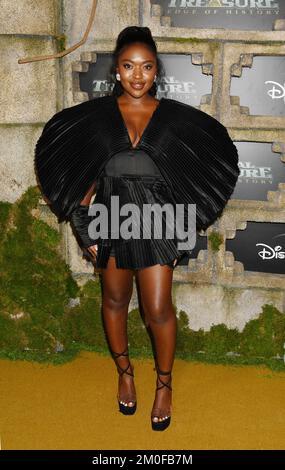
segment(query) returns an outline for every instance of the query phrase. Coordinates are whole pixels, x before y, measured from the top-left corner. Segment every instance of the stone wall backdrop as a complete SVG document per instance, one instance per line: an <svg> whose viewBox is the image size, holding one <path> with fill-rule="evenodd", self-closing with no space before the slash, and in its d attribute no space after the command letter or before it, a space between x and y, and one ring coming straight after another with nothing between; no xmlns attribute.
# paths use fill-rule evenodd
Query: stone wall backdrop
<svg viewBox="0 0 285 470"><path fill-rule="evenodd" d="M87 41L84 45L63 58L20 64L18 59L28 56L51 54L77 43L82 37L86 28L92 4L92 0L2 0L0 12L0 56L1 60L0 115L0 201L15 203L30 186L36 185L33 163L35 144L45 123L55 112L88 99L88 93L80 88L80 79L102 56L112 53L118 33L128 25L149 26L157 43L159 54L186 57L190 67L210 84L209 92L204 94L197 104L202 110L212 115L222 122L235 142L248 145L267 144L280 166L278 186L266 192L265 200L232 198L225 209L222 218L201 235L202 247L187 265L180 265L174 272L173 299L178 311L183 310L188 316L190 329L209 331L212 326L223 323L229 328L236 328L241 332L248 321L259 318L263 305L270 304L285 314L285 258L278 272L255 271L247 268L238 258L238 249L232 250L235 240L248 230L258 234L258 223L279 224L279 233L285 233L285 125L284 102L279 114L253 113L245 101L235 94L231 87L255 70L255 59L281 58L283 81L280 85L285 96L285 17L274 20L271 28L260 30L193 27L173 24L166 7L171 4L184 5L188 2L166 2L146 0L98 0L96 17ZM72 271L73 277L83 283L93 275L93 266L84 259L68 224L58 224L41 199L41 217L60 232L63 257ZM285 236L274 241L285 253ZM137 297L135 288L130 309L137 307ZM222 6L218 0L210 8ZM185 75L191 82L191 73L189 77L185 68ZM261 77L257 73L253 83ZM241 243L247 244L246 235ZM248 184L256 184L251 179Z"/></svg>

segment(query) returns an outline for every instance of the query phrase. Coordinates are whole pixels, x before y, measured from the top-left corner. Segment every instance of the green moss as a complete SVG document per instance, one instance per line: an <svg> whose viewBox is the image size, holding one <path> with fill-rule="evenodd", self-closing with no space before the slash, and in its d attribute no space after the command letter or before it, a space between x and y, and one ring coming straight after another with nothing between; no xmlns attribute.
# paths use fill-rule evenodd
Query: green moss
<svg viewBox="0 0 285 470"><path fill-rule="evenodd" d="M193 354L202 349L204 344L203 340L204 338L204 334L203 330L194 331L189 328L189 320L187 315L184 311L180 311L179 315L177 315L177 326L178 332L176 349L178 356L182 357L186 357Z"/></svg>
<svg viewBox="0 0 285 470"><path fill-rule="evenodd" d="M284 314L280 313L274 306L266 304L262 309L263 310L259 318L250 321L245 326L241 340L239 349L242 354L249 357L256 357L256 356L268 358L278 355L281 356L284 354L285 328Z"/></svg>
<svg viewBox="0 0 285 470"><path fill-rule="evenodd" d="M249 321L241 333L236 329L228 329L225 324L213 325L208 332L202 330L196 331L191 330L188 326L188 318L185 312L180 312L177 347L177 357L190 360L201 360L208 363L217 363L243 365L265 365L271 369L285 371L285 365L283 360L285 339L285 315L273 306L269 304L265 304L262 308L262 312L258 318Z"/></svg>
<svg viewBox="0 0 285 470"><path fill-rule="evenodd" d="M30 187L15 204L9 206L5 203L0 203L1 224L5 227L0 242L0 261L1 265L0 278L0 289L2 294L0 300L0 323L4 326L0 330L0 349L14 350L35 349L41 351L50 352L55 350L57 344L62 338L62 322L64 307L70 297L78 294L79 288L73 279L69 268L62 260L60 253L60 237L59 233L40 220L35 218L30 211L38 207L40 193L37 187Z"/></svg>
<svg viewBox="0 0 285 470"><path fill-rule="evenodd" d="M101 278L95 277L79 287L73 278L69 268L63 260L60 251L60 233L38 218L32 215L38 207L40 194L38 188L32 187L14 204L0 202L0 224L2 236L0 242L0 356L13 360L24 359L59 364L71 360L82 350L90 350L109 355L102 313L102 291ZM285 315L269 304L265 304L259 318L249 321L242 332L227 328L225 324L213 325L209 331L194 331L189 326L189 319L185 311L176 312L178 330L177 334L176 357L189 360L236 365L250 364L266 366L275 370L284 370ZM128 335L130 352L133 357L144 357L153 358L154 349L150 329L146 328L138 307L129 312L128 323ZM220 240L218 234L213 234L214 243ZM227 301L231 303L234 296L230 295Z"/></svg>
<svg viewBox="0 0 285 470"><path fill-rule="evenodd" d="M207 43L208 41L207 39L203 39L188 37L175 37L168 39L171 40L172 42L185 43L191 43L195 44L202 43Z"/></svg>
<svg viewBox="0 0 285 470"><path fill-rule="evenodd" d="M1 202L0 205L0 229L2 236L3 237L8 227L8 224L9 214L12 206L13 205L7 202Z"/></svg>
<svg viewBox="0 0 285 470"><path fill-rule="evenodd" d="M218 355L222 356L229 352L235 351L237 350L240 338L240 332L236 329L228 329L225 324L218 324L211 327L210 331L205 333L204 344L205 352L209 354Z"/></svg>
<svg viewBox="0 0 285 470"><path fill-rule="evenodd" d="M64 316L63 329L66 347L72 347L73 343L83 344L88 347L98 347L100 350L104 348L106 342L102 323L101 300L101 292L99 280L93 280L87 282L82 288L78 298L80 303L77 306L72 308L68 307L65 308Z"/></svg>
<svg viewBox="0 0 285 470"><path fill-rule="evenodd" d="M223 235L216 231L213 230L210 234L208 238L210 243L210 248L211 246L212 251L216 252L218 251L220 246L224 241Z"/></svg>
<svg viewBox="0 0 285 470"><path fill-rule="evenodd" d="M67 39L66 35L62 34L62 35L55 36L55 38L57 46L57 52L61 52L66 50L66 43Z"/></svg>

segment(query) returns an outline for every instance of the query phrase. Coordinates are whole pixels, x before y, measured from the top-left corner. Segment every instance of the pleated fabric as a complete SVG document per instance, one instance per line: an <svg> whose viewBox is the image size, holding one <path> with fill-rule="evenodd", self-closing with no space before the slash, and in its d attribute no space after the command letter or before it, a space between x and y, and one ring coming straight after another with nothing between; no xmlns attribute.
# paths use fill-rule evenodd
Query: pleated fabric
<svg viewBox="0 0 285 470"><path fill-rule="evenodd" d="M143 204L158 204L162 207L165 203L175 205L175 202L166 182L162 176L131 175L127 176L110 176L102 175L97 182L97 190L95 199L93 204L104 204L108 209L108 231L104 233L104 238L100 237L94 243L98 243L98 248L96 260L94 264L96 268L106 268L108 261L110 255L114 254L117 268L136 269L140 269L158 264L164 265L167 264L173 268L173 262L177 258L179 263L180 259L193 251L191 250L178 250L177 244L180 240L174 230L174 238L167 238L167 229L169 221L164 211L161 211L162 216L161 223L162 230L159 238L154 237L158 232L157 218L152 217L150 226L147 225L147 219L143 217ZM136 227L138 228L139 238L131 238L127 240L123 238L120 232L121 225L130 215L125 216L119 215L119 226L113 233L111 230L111 196L119 196L119 211L125 203L131 203L135 204L139 211L139 218L136 220L132 219ZM143 227L149 228L150 238L148 239L144 238Z"/></svg>
<svg viewBox="0 0 285 470"><path fill-rule="evenodd" d="M197 231L206 230L221 214L233 192L240 172L238 164L238 152L225 127L215 118L192 106L170 99L162 97L147 126L137 147L147 152L159 169L161 174L171 189L176 204L196 204L196 215ZM59 221L68 221L73 210L77 208L94 181L98 178L103 168L114 154L130 147L130 139L117 103L117 97L112 95L96 98L63 110L53 116L46 124L35 148L35 167L40 187L43 194Z"/></svg>

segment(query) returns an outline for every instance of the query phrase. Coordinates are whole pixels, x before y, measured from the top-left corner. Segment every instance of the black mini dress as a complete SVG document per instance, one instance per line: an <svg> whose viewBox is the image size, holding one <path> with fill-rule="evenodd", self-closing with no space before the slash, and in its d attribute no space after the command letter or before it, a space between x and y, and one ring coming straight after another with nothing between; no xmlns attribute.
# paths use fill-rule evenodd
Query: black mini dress
<svg viewBox="0 0 285 470"><path fill-rule="evenodd" d="M178 238L175 233L173 238L165 237L167 222L165 212L161 211L162 216L161 229L159 237L154 236L157 229L153 218L151 218L150 238L145 238L142 229L145 222L143 218L143 204L158 204L162 206L167 203L175 205L172 195L165 180L162 176L157 166L149 155L142 149L130 148L113 155L103 169L97 180L96 195L93 204L102 203L108 208L108 231L96 241L98 248L95 265L98 268L106 268L109 256L114 256L117 268L140 269L157 264L166 264L174 269L177 265L173 266L174 260L178 258L178 262L184 256L191 253L191 250L179 251L177 247ZM119 196L118 203L119 212L124 204L134 203L139 210L139 215L137 219L140 237L124 239L120 233L120 226L131 215L117 215L119 222L116 227L111 229L111 196Z"/></svg>

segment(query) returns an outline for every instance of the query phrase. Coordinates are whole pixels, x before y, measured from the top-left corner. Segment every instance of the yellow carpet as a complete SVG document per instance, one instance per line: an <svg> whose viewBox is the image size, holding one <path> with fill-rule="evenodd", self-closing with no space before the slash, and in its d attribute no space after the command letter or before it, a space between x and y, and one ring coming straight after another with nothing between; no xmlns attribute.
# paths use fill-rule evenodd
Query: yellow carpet
<svg viewBox="0 0 285 470"><path fill-rule="evenodd" d="M84 352L73 361L60 366L46 365L21 361L0 360L0 417L1 449L105 449L191 449L285 449L285 373L272 372L268 369L250 366L239 367L196 363L175 359L173 374L173 412L171 426L163 432L156 432L151 430L150 415L154 394L156 373L153 369L153 360L133 360L138 402L137 412L132 416L125 416L119 413L116 398L118 376L112 359L95 353Z"/></svg>

